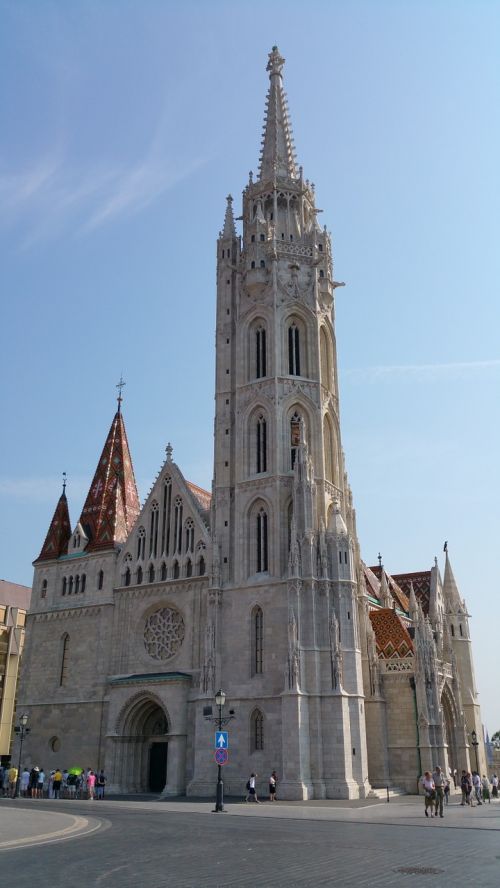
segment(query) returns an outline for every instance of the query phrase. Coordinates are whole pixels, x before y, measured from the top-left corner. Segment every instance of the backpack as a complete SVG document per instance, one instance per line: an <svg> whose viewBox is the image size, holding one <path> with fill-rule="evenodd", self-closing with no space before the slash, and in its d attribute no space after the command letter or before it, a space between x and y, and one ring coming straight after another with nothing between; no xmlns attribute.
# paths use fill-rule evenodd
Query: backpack
<svg viewBox="0 0 500 888"><path fill-rule="evenodd" d="M250 785L250 781L248 779L246 786L247 791L249 791L251 787Z"/></svg>

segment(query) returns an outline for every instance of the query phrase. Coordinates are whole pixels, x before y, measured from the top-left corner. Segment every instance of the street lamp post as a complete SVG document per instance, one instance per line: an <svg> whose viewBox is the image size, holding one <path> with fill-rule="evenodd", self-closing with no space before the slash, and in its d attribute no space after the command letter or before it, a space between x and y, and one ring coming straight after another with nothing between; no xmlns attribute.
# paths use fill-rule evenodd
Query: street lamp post
<svg viewBox="0 0 500 888"><path fill-rule="evenodd" d="M19 719L19 726L16 726L14 730L19 736L20 743L19 750L18 770L14 796L12 797L16 798L19 796L19 792L21 771L22 748L25 737L31 730L27 726L28 716L25 712Z"/></svg>
<svg viewBox="0 0 500 888"><path fill-rule="evenodd" d="M222 767L219 763L218 766L218 772L216 792L216 800L214 812L219 813L224 811L223 800L223 790ZM218 708L217 727L220 732L223 726L222 710L225 703L225 693L220 689L215 696L215 701Z"/></svg>
<svg viewBox="0 0 500 888"><path fill-rule="evenodd" d="M475 753L476 769L476 773L479 773L478 756L478 749L479 743L477 739L477 735L475 730L474 729L471 733L471 741L473 748L474 746Z"/></svg>

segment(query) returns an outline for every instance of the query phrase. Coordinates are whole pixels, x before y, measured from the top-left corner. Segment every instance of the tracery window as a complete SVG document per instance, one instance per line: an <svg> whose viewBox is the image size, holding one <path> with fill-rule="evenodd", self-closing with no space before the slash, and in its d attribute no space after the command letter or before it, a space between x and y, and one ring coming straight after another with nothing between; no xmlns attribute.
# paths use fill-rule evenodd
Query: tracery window
<svg viewBox="0 0 500 888"><path fill-rule="evenodd" d="M261 415L257 418L256 429L256 473L263 473L267 471L267 426L265 417Z"/></svg>
<svg viewBox="0 0 500 888"><path fill-rule="evenodd" d="M251 746L252 752L264 750L264 718L262 713L259 709L255 709L252 714L251 719Z"/></svg>
<svg viewBox="0 0 500 888"><path fill-rule="evenodd" d="M262 507L257 514L256 524L257 542L257 557L256 572L259 573L268 571L268 517L266 512Z"/></svg>
<svg viewBox="0 0 500 888"><path fill-rule="evenodd" d="M188 518L185 523L185 552L194 552L194 522L192 518Z"/></svg>
<svg viewBox="0 0 500 888"><path fill-rule="evenodd" d="M301 376L300 346L300 336L299 329L293 321L288 330L288 340L289 372L290 375Z"/></svg>
<svg viewBox="0 0 500 888"><path fill-rule="evenodd" d="M137 545L137 560L144 559L145 555L145 539L146 535L145 528L141 526L138 530Z"/></svg>
<svg viewBox="0 0 500 888"><path fill-rule="evenodd" d="M150 521L150 529L149 552L149 557L157 558L158 540L159 509L158 503L154 501L151 508Z"/></svg>
<svg viewBox="0 0 500 888"><path fill-rule="evenodd" d="M177 496L175 500L174 534L174 552L182 553L182 528L183 506L182 500L180 496Z"/></svg>
<svg viewBox="0 0 500 888"><path fill-rule="evenodd" d="M171 524L171 502L172 492L171 477L166 477L163 489L162 510L162 524L161 547L161 552L168 556L170 544Z"/></svg>

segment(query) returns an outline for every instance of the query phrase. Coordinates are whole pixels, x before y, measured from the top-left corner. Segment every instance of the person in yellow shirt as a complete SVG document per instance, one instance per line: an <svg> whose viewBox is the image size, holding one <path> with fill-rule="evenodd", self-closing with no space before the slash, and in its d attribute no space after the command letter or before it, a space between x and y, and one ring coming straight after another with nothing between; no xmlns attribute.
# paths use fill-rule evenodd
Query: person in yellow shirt
<svg viewBox="0 0 500 888"><path fill-rule="evenodd" d="M18 769L13 766L8 770L9 788L9 795L12 799L15 794L17 780L18 774Z"/></svg>
<svg viewBox="0 0 500 888"><path fill-rule="evenodd" d="M54 799L60 799L60 791L62 780L62 773L58 767L55 773L53 779L53 785Z"/></svg>

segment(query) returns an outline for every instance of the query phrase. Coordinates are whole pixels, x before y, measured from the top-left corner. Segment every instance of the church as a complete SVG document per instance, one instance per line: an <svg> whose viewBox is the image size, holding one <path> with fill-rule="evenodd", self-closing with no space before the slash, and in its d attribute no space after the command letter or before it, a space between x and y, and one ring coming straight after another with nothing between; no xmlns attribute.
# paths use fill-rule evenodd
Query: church
<svg viewBox="0 0 500 888"><path fill-rule="evenodd" d="M34 568L33 594L27 624L17 711L28 714L31 731L23 747L23 763L51 768L76 766L106 769L109 792L213 796L215 787L214 734L215 695L221 687L227 696L223 715L230 715L228 763L224 767L225 793L240 795L251 771L264 791L272 769L279 774L278 799L358 799L385 785L416 793L420 774L438 764L447 769L485 768L483 736L466 607L458 589L446 550L443 577L436 559L429 569L392 576L381 562L369 567L362 559L341 440L334 309L335 278L330 234L318 224L315 189L297 164L283 82L284 59L274 46L266 63L269 81L259 170L244 186L239 235L230 196L217 243L216 347L214 465L211 493L185 478L171 445L146 500L141 507L120 398L79 519L71 523L65 484Z"/></svg>

